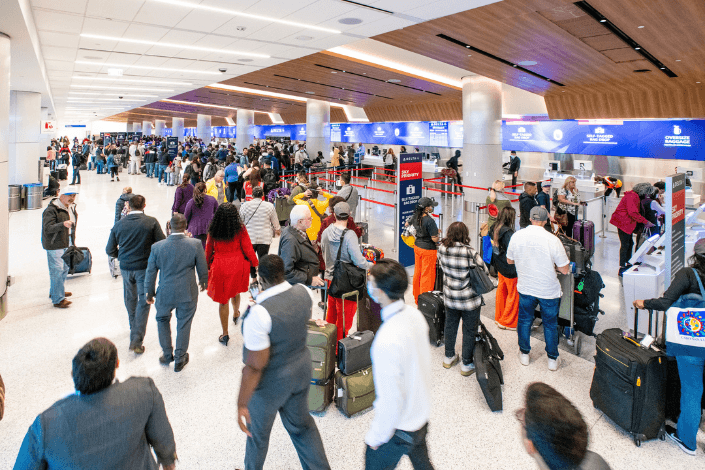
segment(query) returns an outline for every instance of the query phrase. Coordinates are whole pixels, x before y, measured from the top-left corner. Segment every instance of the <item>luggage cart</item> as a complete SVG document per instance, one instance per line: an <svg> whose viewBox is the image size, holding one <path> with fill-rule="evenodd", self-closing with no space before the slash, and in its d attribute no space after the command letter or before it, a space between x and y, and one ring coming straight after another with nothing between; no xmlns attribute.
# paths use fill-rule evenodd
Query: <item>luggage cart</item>
<svg viewBox="0 0 705 470"><path fill-rule="evenodd" d="M575 355L580 355L582 343L581 335L575 327L574 310L574 298L575 278L573 273L563 274L558 273L558 278L561 285L562 292L562 296L559 308L558 320L559 334L566 337L568 346L571 346ZM564 332L567 326L570 332L570 336L566 336Z"/></svg>

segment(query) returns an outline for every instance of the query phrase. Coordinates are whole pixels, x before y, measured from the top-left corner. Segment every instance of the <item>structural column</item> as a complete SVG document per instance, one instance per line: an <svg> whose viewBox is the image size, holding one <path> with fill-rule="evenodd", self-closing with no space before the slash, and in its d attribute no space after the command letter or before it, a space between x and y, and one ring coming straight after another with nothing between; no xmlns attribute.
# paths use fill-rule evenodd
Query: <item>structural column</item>
<svg viewBox="0 0 705 470"><path fill-rule="evenodd" d="M166 127L166 121L164 120L155 120L155 135L158 136L163 137L164 135L164 131Z"/></svg>
<svg viewBox="0 0 705 470"><path fill-rule="evenodd" d="M241 153L243 149L248 148L253 141L254 129L253 127L254 123L254 111L242 109L238 109L236 119L236 147Z"/></svg>
<svg viewBox="0 0 705 470"><path fill-rule="evenodd" d="M311 159L315 159L319 151L322 152L324 159L328 160L330 152L330 104L329 102L312 99L307 99L306 145L308 153Z"/></svg>
<svg viewBox="0 0 705 470"><path fill-rule="evenodd" d="M151 121L143 121L142 124L142 128L143 136L149 136L153 134L153 125Z"/></svg>
<svg viewBox="0 0 705 470"><path fill-rule="evenodd" d="M141 132L142 130L142 123L136 122L135 121L132 125L132 131L135 132Z"/></svg>
<svg viewBox="0 0 705 470"><path fill-rule="evenodd" d="M502 83L482 76L467 76L462 78L462 99L464 142L462 155L464 184L481 187L489 187L494 180L501 179L502 169L502 151L501 147L502 137L501 121L502 117Z"/></svg>
<svg viewBox="0 0 705 470"><path fill-rule="evenodd" d="M184 138L184 118L180 118L174 117L172 120L172 136L177 137L180 142L183 142Z"/></svg>
<svg viewBox="0 0 705 470"><path fill-rule="evenodd" d="M8 162L10 124L9 126L10 111L10 38L0 32L0 319L4 317L7 312L7 305L6 282L8 275L9 241L8 187L9 160Z"/></svg>
<svg viewBox="0 0 705 470"><path fill-rule="evenodd" d="M197 126L196 137L202 140L202 142L206 145L211 142L211 116L207 115L197 114Z"/></svg>
<svg viewBox="0 0 705 470"><path fill-rule="evenodd" d="M36 92L10 91L10 98L9 160L9 184L25 184L38 182L38 173L41 109L41 94Z"/></svg>

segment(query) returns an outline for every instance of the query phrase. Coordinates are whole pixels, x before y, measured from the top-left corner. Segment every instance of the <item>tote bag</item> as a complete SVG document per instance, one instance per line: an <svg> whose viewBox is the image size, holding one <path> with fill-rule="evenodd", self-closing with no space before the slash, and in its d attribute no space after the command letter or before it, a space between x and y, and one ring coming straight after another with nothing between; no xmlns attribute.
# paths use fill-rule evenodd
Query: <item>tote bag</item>
<svg viewBox="0 0 705 470"><path fill-rule="evenodd" d="M669 356L689 356L705 358L705 290L697 272L694 268L694 273L699 284L700 294L684 294L666 311L666 351Z"/></svg>
<svg viewBox="0 0 705 470"><path fill-rule="evenodd" d="M340 243L334 267L333 278L328 291L330 296L337 298L341 298L346 294L356 291L363 293L366 286L366 270L358 267L351 263L344 262L340 258L345 236L349 229L345 229L342 234L340 239Z"/></svg>

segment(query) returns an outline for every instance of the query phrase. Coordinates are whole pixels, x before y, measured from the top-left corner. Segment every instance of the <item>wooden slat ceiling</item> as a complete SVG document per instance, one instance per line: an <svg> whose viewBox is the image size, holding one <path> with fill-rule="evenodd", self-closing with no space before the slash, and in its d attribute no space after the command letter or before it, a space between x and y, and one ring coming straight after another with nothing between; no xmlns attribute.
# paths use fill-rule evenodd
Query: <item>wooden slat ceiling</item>
<svg viewBox="0 0 705 470"><path fill-rule="evenodd" d="M702 90L705 82L705 49L701 38L705 36L705 3L701 0L590 0L591 5L675 73L678 78L670 78L607 29L568 0L505 0L500 2L377 36L376 40L439 60L544 96L551 118L601 117L705 117L705 103ZM511 62L536 61L536 65L526 68L565 85L560 87L477 53L468 54L468 50L440 38L437 34L444 34ZM609 96L624 102L617 106L602 108L588 105L593 95ZM648 69L648 73L633 73L638 69ZM672 104L659 102L670 97Z"/></svg>

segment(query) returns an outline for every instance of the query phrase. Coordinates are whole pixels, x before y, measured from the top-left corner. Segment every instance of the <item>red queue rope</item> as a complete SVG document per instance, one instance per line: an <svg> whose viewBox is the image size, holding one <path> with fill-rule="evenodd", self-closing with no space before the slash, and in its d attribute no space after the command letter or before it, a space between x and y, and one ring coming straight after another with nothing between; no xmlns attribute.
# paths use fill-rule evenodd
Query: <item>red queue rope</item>
<svg viewBox="0 0 705 470"><path fill-rule="evenodd" d="M363 201L371 202L374 203L385 206L395 208L396 206L392 204L390 204L379 202L377 201L364 198L359 198Z"/></svg>
<svg viewBox="0 0 705 470"><path fill-rule="evenodd" d="M463 194L463 193L447 191L439 189L433 188L428 188L426 187L422 189L424 189L428 191L434 191L449 194L458 195L462 196Z"/></svg>
<svg viewBox="0 0 705 470"><path fill-rule="evenodd" d="M351 184L351 186L359 188L368 189L376 191L379 191L387 193L393 194L396 192L372 187L368 187L354 184ZM332 180L323 178L319 178L319 181L331 182L335 182L335 180Z"/></svg>

